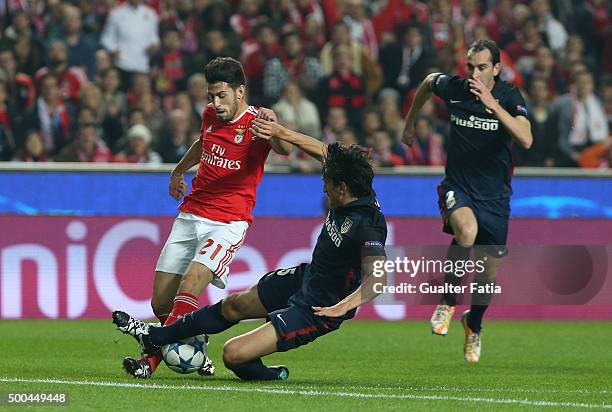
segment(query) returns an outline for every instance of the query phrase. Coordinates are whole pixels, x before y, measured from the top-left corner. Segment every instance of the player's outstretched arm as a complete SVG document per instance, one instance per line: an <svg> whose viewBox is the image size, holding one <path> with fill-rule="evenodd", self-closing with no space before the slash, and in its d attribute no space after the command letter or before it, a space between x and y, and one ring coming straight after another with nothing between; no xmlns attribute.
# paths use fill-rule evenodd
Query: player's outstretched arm
<svg viewBox="0 0 612 412"><path fill-rule="evenodd" d="M409 146L413 145L414 139L414 124L417 116L424 105L433 95L433 89L432 85L434 80L440 73L433 73L428 75L418 87L415 97L407 114L405 121L404 130L402 134L402 142Z"/></svg>
<svg viewBox="0 0 612 412"><path fill-rule="evenodd" d="M309 155L322 162L327 155L327 146L312 137L302 134L286 128L276 122L269 121L262 118L256 118L253 123L251 129L252 133L259 138L270 139L274 137L297 146L299 148Z"/></svg>
<svg viewBox="0 0 612 412"><path fill-rule="evenodd" d="M362 272L366 280L352 293L332 307L313 307L314 314L318 316L339 317L362 304L370 302L377 297L380 293L381 288L379 286L387 284L387 275L384 269L384 264L386 260L386 256L364 256L362 259Z"/></svg>
<svg viewBox="0 0 612 412"><path fill-rule="evenodd" d="M202 144L199 139L195 141L172 171L170 180L169 191L170 195L177 200L183 197L186 191L187 186L184 180L184 173L194 166L199 164L200 158L202 154Z"/></svg>

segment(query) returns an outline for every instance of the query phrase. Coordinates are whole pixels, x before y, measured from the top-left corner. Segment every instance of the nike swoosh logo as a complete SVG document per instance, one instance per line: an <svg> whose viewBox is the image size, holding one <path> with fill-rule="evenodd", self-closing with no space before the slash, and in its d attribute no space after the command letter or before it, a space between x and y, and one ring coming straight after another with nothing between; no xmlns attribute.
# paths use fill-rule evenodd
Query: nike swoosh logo
<svg viewBox="0 0 612 412"><path fill-rule="evenodd" d="M457 100L455 100L451 99L450 102L452 104L456 103L460 103L463 101Z"/></svg>
<svg viewBox="0 0 612 412"><path fill-rule="evenodd" d="M282 320L281 314L277 314L277 318L282 322L283 322L284 325L287 326L286 322L285 322L283 318Z"/></svg>

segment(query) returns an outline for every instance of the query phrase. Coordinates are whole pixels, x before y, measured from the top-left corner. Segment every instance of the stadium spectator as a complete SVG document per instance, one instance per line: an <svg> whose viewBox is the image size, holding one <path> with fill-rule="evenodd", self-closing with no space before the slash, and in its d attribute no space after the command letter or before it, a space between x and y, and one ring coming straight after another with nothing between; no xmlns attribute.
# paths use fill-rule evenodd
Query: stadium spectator
<svg viewBox="0 0 612 412"><path fill-rule="evenodd" d="M404 119L399 110L399 94L396 90L389 88L382 90L379 95L378 102L380 110L383 127L385 129L390 133L394 141L398 140L397 144L401 146L399 139L403 125Z"/></svg>
<svg viewBox="0 0 612 412"><path fill-rule="evenodd" d="M36 93L32 79L26 74L17 71L15 57L11 49L0 49L0 68L4 77L6 84L8 96L8 100L14 105L18 113L23 113L32 106L36 98Z"/></svg>
<svg viewBox="0 0 612 412"><path fill-rule="evenodd" d="M26 11L21 9L16 11L12 16L12 21L10 25L4 30L4 35L14 43L19 39L23 39L24 38L31 42L37 41L35 32L31 28L30 20L29 16Z"/></svg>
<svg viewBox="0 0 612 412"><path fill-rule="evenodd" d="M111 68L114 68L111 56L109 52L105 49L100 49L96 51L95 58L95 74L94 81L99 84L99 76L101 75Z"/></svg>
<svg viewBox="0 0 612 412"><path fill-rule="evenodd" d="M52 74L59 79L62 98L70 101L74 104L78 104L79 94L81 88L87 81L85 72L79 67L70 67L68 59L68 50L66 45L61 39L50 42L47 60L47 66L40 68L35 74L35 79L36 83L40 83L41 79L48 74Z"/></svg>
<svg viewBox="0 0 612 412"><path fill-rule="evenodd" d="M475 39L474 31L476 27L482 20L479 5L477 0L461 0L460 4L454 8L454 21L462 28L461 41L462 45L471 44Z"/></svg>
<svg viewBox="0 0 612 412"><path fill-rule="evenodd" d="M415 24L424 27L428 24L430 17L428 8L423 2L416 0L389 0L386 6L381 10L379 14L372 19L376 35L379 40L385 31L398 32L405 24Z"/></svg>
<svg viewBox="0 0 612 412"><path fill-rule="evenodd" d="M264 70L263 83L264 97L268 102L273 103L277 101L280 96L281 92L289 80L295 80L305 92L307 96L317 85L317 83L321 76L321 71L319 62L317 58L308 56L304 53L302 43L298 32L293 30L281 35L282 50L279 56L271 59L267 62Z"/></svg>
<svg viewBox="0 0 612 412"><path fill-rule="evenodd" d="M321 20L314 18L308 18L305 22L302 32L302 40L306 54L309 55L318 55L321 49L326 42L326 31Z"/></svg>
<svg viewBox="0 0 612 412"><path fill-rule="evenodd" d="M128 130L127 137L127 147L115 156L114 161L118 162L137 163L145 163L151 165L156 165L162 163L162 158L158 153L151 150L150 146L152 139L151 133L147 127L143 125L135 125Z"/></svg>
<svg viewBox="0 0 612 412"><path fill-rule="evenodd" d="M182 109L173 109L168 116L168 124L167 128L161 135L158 147L158 151L164 163L170 163L177 164L190 147L191 131L187 114Z"/></svg>
<svg viewBox="0 0 612 412"><path fill-rule="evenodd" d="M400 91L403 100L409 90L417 86L420 81L425 77L425 70L432 57L427 51L424 46L423 35L419 26L411 25L405 28L400 37L401 40L389 44L381 48L379 58L379 62L383 68L384 78L384 87L394 88Z"/></svg>
<svg viewBox="0 0 612 412"><path fill-rule="evenodd" d="M545 46L538 47L536 54L536 62L533 70L527 77L528 85L533 79L537 78L544 79L546 82L551 96L556 97L561 94L567 93L567 85L560 69L556 62L551 50Z"/></svg>
<svg viewBox="0 0 612 412"><path fill-rule="evenodd" d="M31 77L33 77L35 73L41 66L42 58L43 54L42 49L39 43L24 37L25 38L18 38L14 45L14 56L17 66L17 72L26 74Z"/></svg>
<svg viewBox="0 0 612 412"><path fill-rule="evenodd" d="M401 166L405 164L405 161L403 157L397 154L392 151L393 144L393 140L390 135L389 132L384 129L379 129L372 134L366 144L373 149L370 154L370 157L374 166L383 167L388 167Z"/></svg>
<svg viewBox="0 0 612 412"><path fill-rule="evenodd" d="M405 153L408 165L429 166L443 166L445 163L445 154L443 137L434 131L432 121L429 117L421 115L415 121L415 140L413 145L405 148Z"/></svg>
<svg viewBox="0 0 612 412"><path fill-rule="evenodd" d="M539 31L543 36L550 49L557 54L561 52L565 46L568 37L567 32L563 26L552 14L549 0L531 0L531 8L536 19Z"/></svg>
<svg viewBox="0 0 612 412"><path fill-rule="evenodd" d="M241 59L244 63L245 74L247 77L250 91L249 95L250 101L253 105L258 106L262 104L264 100L263 83L263 78L266 62L277 55L280 51L280 47L274 27L267 23L263 23L254 28L254 39L243 43L241 54Z"/></svg>
<svg viewBox="0 0 612 412"><path fill-rule="evenodd" d="M360 43L353 40L350 33L348 25L344 21L339 21L334 25L330 41L325 44L322 49L320 55L321 68L323 75L328 75L332 73L333 69L333 57L332 52L334 48L340 45L348 46L351 56L351 67L354 74L362 76L365 83L366 95L366 102L371 102L374 95L379 91L383 81L383 74L382 69L375 58Z"/></svg>
<svg viewBox="0 0 612 412"><path fill-rule="evenodd" d="M15 150L15 142L13 137L12 124L16 119L15 110L11 105L8 99L7 87L6 82L0 80L0 161L6 161L11 159Z"/></svg>
<svg viewBox="0 0 612 412"><path fill-rule="evenodd" d="M86 72L88 78L93 80L95 73L95 54L97 47L97 40L91 35L85 34L82 29L82 22L80 9L69 4L64 4L63 11L63 30L62 37L68 46L68 65L72 67L79 67Z"/></svg>
<svg viewBox="0 0 612 412"><path fill-rule="evenodd" d="M111 152L102 139L98 136L96 124L92 123L84 123L79 125L76 137L74 141L62 149L59 154L54 157L54 160L58 162L109 162L112 158Z"/></svg>
<svg viewBox="0 0 612 412"><path fill-rule="evenodd" d="M175 2L165 1L161 4L164 8L159 22L160 32L164 32L169 29L177 29L180 35L180 51L186 54L190 55L197 52L199 46L197 33L198 15L195 11L195 6L193 0L179 0Z"/></svg>
<svg viewBox="0 0 612 412"><path fill-rule="evenodd" d="M144 4L142 0L130 0L112 10L107 19L101 37L101 44L112 54L115 65L121 70L122 78L122 87L125 91L130 85L131 74L149 72L149 57L156 52L159 46L158 25L158 17L154 10Z"/></svg>
<svg viewBox="0 0 612 412"><path fill-rule="evenodd" d="M296 81L289 81L285 86L281 98L272 108L277 115L280 121L285 127L298 132L315 138L321 141L322 135L320 118L316 105L304 97Z"/></svg>
<svg viewBox="0 0 612 412"><path fill-rule="evenodd" d="M178 30L173 28L165 31L162 36L162 48L151 57L150 65L151 67L151 75L153 80L155 91L162 96L167 96L172 94L179 90L185 90L186 74L189 70L187 59L181 50L181 38Z"/></svg>
<svg viewBox="0 0 612 412"><path fill-rule="evenodd" d="M517 30L513 16L513 0L498 0L483 18L482 22L486 27L492 40L499 44L502 49L514 39L514 34ZM478 40L477 36L474 40Z"/></svg>
<svg viewBox="0 0 612 412"><path fill-rule="evenodd" d="M162 128L165 117L162 110L159 98L151 93L145 93L138 100L136 106L142 110L145 119L145 123L154 137L158 136Z"/></svg>
<svg viewBox="0 0 612 412"><path fill-rule="evenodd" d="M554 166L557 162L557 137L555 132L554 115L552 107L552 94L549 87L549 83L546 78L536 77L531 82L529 93L529 105L528 120L530 121L533 138L533 143L530 149L526 150L518 145L512 145L513 160L516 166L527 166L531 167Z"/></svg>
<svg viewBox="0 0 612 412"><path fill-rule="evenodd" d="M44 142L42 136L38 130L32 129L25 133L25 138L21 148L18 151L14 159L15 160L23 162L46 162L50 161L48 154L45 150Z"/></svg>
<svg viewBox="0 0 612 412"><path fill-rule="evenodd" d="M350 146L354 144L360 144L355 133L352 129L348 128L340 132L337 136L337 142L338 142L345 146Z"/></svg>
<svg viewBox="0 0 612 412"><path fill-rule="evenodd" d="M252 33L256 26L266 21L266 17L261 12L261 2L258 0L239 0L237 12L231 16L230 21L231 26L238 35L245 41L252 37Z"/></svg>
<svg viewBox="0 0 612 412"><path fill-rule="evenodd" d="M207 96L207 84L204 75L200 73L194 73L188 80L188 91L192 106L192 111L197 116L195 128L198 128L201 123L202 116L205 108L209 102Z"/></svg>
<svg viewBox="0 0 612 412"><path fill-rule="evenodd" d="M106 113L103 99L102 94L99 88L94 84L87 84L82 88L79 97L79 108L89 108L93 112L95 119L95 123L101 124L105 117Z"/></svg>
<svg viewBox="0 0 612 412"><path fill-rule="evenodd" d="M339 106L333 106L328 109L326 119L326 123L323 128L323 137L322 142L325 144L329 144L334 143L337 139L337 135L348 127L348 121L346 111L343 107Z"/></svg>
<svg viewBox="0 0 612 412"><path fill-rule="evenodd" d="M363 0L347 0L344 5L344 10L345 14L342 19L346 23L350 30L351 37L357 44L362 44L374 59L378 57L378 40L371 19L368 17L366 8Z"/></svg>
<svg viewBox="0 0 612 412"><path fill-rule="evenodd" d="M432 4L431 29L433 42L433 46L437 49L441 48L445 46L449 46L454 50L462 46L463 40L462 28L459 21L453 20L453 9L450 0L438 0Z"/></svg>
<svg viewBox="0 0 612 412"><path fill-rule="evenodd" d="M25 132L32 128L39 129L44 141L45 151L51 154L55 154L59 150L68 143L71 137L71 123L74 115L72 105L64 100L61 95L60 87L58 78L53 74L47 74L40 80L40 95L33 106L25 113L22 123L20 136L25 138Z"/></svg>
<svg viewBox="0 0 612 412"><path fill-rule="evenodd" d="M612 76L605 79L601 88L601 94L607 118L609 132L612 132Z"/></svg>
<svg viewBox="0 0 612 412"><path fill-rule="evenodd" d="M365 95L365 87L363 77L352 72L351 67L351 54L349 48L343 45L339 45L333 50L334 66L333 72L329 76L322 78L318 86L317 97L321 113L326 113L331 106L342 106L346 111L350 126L354 129L359 129L361 126L361 117L363 108L366 102Z"/></svg>
<svg viewBox="0 0 612 412"><path fill-rule="evenodd" d="M607 145L609 139L608 120L602 102L594 93L594 84L593 75L586 70L576 75L575 83L569 94L560 97L556 103L558 124L557 128L559 136L559 148L566 158L566 165L575 166L579 164L581 153L587 148L596 144Z"/></svg>
<svg viewBox="0 0 612 412"><path fill-rule="evenodd" d="M540 47L545 45L541 35L538 30L537 21L534 17L528 17L524 22L516 40L509 44L505 49L518 69L523 73L529 73L534 69L536 58L536 52Z"/></svg>
<svg viewBox="0 0 612 412"><path fill-rule="evenodd" d="M364 109L362 117L362 122L361 127L362 135L364 136L363 141L364 142L377 130L381 129L383 127L382 118L379 111L376 107L371 106Z"/></svg>
<svg viewBox="0 0 612 412"><path fill-rule="evenodd" d="M170 112L175 109L179 109L185 113L188 117L188 123L189 129L201 129L201 120L194 110L194 107L189 93L185 92L178 92L174 97L170 99L166 99L164 108L164 112Z"/></svg>
<svg viewBox="0 0 612 412"><path fill-rule="evenodd" d="M101 80L98 84L102 94L102 98L107 114L114 116L127 112L127 97L120 89L120 76L119 71L115 68L109 68L100 75Z"/></svg>
<svg viewBox="0 0 612 412"><path fill-rule="evenodd" d="M469 40L495 39L501 47L501 79L541 96L541 79L548 84L548 101L566 93L574 78L586 70L594 74L594 82L603 84L606 74L612 72L612 23L608 2L601 0L551 2L547 0L432 0L427 2L412 0L234 0L226 2L215 0L72 0L10 1L0 11L0 81L5 80L8 91L7 107L16 107L8 117L18 147L23 147L24 134L32 126L22 121L26 112L32 118L38 84L27 77L52 71L60 76L63 93L71 95L66 114L76 105L81 117L98 122L98 133L114 151L125 144L126 115L132 108L144 108L133 115L149 127L153 136L159 135L170 112L176 108L189 112L189 130L199 130L203 108L207 103L205 85L201 80L201 69L212 57L240 55L249 80L249 100L253 105L274 105L288 80L297 81L305 97L319 103L316 87L322 76L331 76L334 66L333 52L340 44L349 50L352 73L361 77L365 91L365 106L374 103L384 87L399 90L405 112L414 98L415 86L431 71L467 76L464 49ZM517 164L533 165L574 164L559 148L557 140L536 139L532 150L524 153L515 148ZM449 126L446 109L436 101L427 103L422 109L431 116L432 130L446 136ZM90 109L78 99L80 95L95 95L93 91L79 93L90 78L102 91L102 116L99 105ZM361 141L376 128L360 117L356 123L351 111L351 128L360 131L356 137ZM538 102L538 119L557 118L558 111ZM554 132L560 123L556 119L550 128L546 122L531 118L534 128ZM387 110L382 127L394 129L396 110ZM334 132L327 124L322 139L334 139L349 126L345 125ZM157 53L158 32L170 46ZM60 146L72 140L70 126L77 119L69 115L67 139ZM41 125L42 141L48 142L49 126ZM321 119L330 117L324 104L318 106ZM126 26L119 17L134 16ZM49 67L39 70L47 55ZM601 88L602 106L608 103ZM118 73L122 86L116 90ZM377 119L373 112L362 116ZM98 40L103 48L94 51ZM294 161L283 157L279 163Z"/></svg>
<svg viewBox="0 0 612 412"><path fill-rule="evenodd" d="M232 27L230 23L230 19L232 11L228 2L216 1L207 6L202 12L197 30L200 47L207 42L206 35L210 30L217 30L221 32L231 56L237 55L242 40ZM208 60L202 63L202 68Z"/></svg>

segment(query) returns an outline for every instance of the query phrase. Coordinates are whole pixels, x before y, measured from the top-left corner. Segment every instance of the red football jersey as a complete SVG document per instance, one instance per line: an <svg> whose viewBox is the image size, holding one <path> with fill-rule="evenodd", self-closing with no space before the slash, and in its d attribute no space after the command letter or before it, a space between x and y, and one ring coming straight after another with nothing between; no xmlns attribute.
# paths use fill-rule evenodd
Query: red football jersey
<svg viewBox="0 0 612 412"><path fill-rule="evenodd" d="M267 140L254 138L249 129L258 109L251 106L235 120L225 123L218 119L211 103L204 109L200 138L203 148L200 164L192 183L192 189L179 207L181 211L195 214L218 222L247 221L251 223L253 219L251 212L255 204L257 187L262 178L265 162L271 148Z"/></svg>

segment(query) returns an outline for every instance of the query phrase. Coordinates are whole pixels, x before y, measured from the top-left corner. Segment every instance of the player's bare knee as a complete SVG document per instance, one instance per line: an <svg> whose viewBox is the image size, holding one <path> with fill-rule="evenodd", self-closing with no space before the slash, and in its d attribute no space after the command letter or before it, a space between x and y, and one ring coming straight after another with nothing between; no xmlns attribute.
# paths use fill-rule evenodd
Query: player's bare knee
<svg viewBox="0 0 612 412"><path fill-rule="evenodd" d="M476 223L469 223L461 225L455 233L455 238L460 247L470 247L474 245L476 238L478 229Z"/></svg>
<svg viewBox="0 0 612 412"><path fill-rule="evenodd" d="M223 350L223 361L226 367L229 369L242 363L245 361L241 355L240 351L241 352L239 343L233 339L232 339L225 343Z"/></svg>

